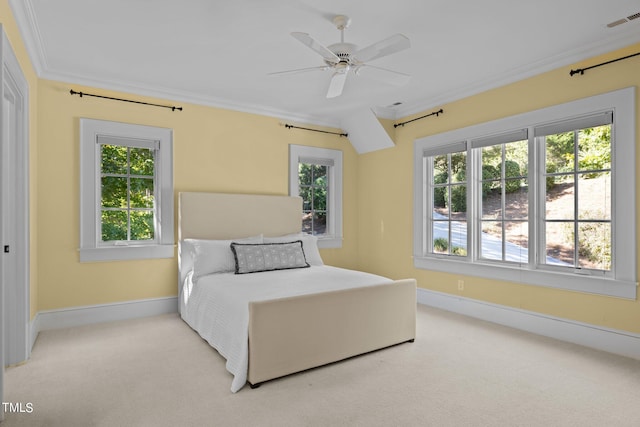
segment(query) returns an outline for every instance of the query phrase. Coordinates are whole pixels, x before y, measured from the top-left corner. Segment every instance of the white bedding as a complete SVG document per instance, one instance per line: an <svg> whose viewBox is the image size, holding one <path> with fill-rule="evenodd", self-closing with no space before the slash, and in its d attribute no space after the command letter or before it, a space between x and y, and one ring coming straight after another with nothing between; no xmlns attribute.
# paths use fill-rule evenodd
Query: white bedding
<svg viewBox="0 0 640 427"><path fill-rule="evenodd" d="M230 390L235 393L246 384L248 365L248 346L249 302L337 290L368 286L392 282L387 278L367 273L327 266L313 266L307 268L238 275L231 273L212 274L201 277L193 284L188 276L180 297L182 307L181 314L184 320L195 330L227 360L226 368L234 377Z"/></svg>

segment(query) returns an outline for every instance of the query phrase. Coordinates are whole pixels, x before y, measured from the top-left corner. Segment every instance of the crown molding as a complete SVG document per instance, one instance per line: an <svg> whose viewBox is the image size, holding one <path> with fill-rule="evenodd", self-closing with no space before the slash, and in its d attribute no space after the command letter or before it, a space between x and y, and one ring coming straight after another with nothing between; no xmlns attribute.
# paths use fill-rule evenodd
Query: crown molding
<svg viewBox="0 0 640 427"><path fill-rule="evenodd" d="M25 46L36 75L41 76L44 70L48 69L46 57L43 47L44 45L35 17L35 12L32 4L32 0L7 0L12 11Z"/></svg>
<svg viewBox="0 0 640 427"><path fill-rule="evenodd" d="M169 100L173 102L182 102L272 117L314 125L340 128L340 118L329 117L282 110L263 105L241 103L237 103L230 100L196 94L190 92L169 90L143 85L133 85L125 81L113 80L98 80L87 76L57 72L48 65L44 47L44 42L38 27L32 0L8 0L35 71L39 78L55 80L72 84L82 85ZM577 49L569 50L561 54L498 73L482 81L434 95L427 100L406 103L396 107L372 107L378 117L393 120L398 120L489 90L493 89L549 71L563 67L640 42L640 26L633 24L628 31L615 30L616 34Z"/></svg>
<svg viewBox="0 0 640 427"><path fill-rule="evenodd" d="M640 42L640 25L637 28L609 37L579 48L566 51L560 54L500 73L496 74L489 78L474 84L460 87L455 90L435 96L424 102L406 103L396 109L396 119L403 119L409 116L462 99L469 97L488 90L494 89L547 72L574 64L602 54L608 53Z"/></svg>

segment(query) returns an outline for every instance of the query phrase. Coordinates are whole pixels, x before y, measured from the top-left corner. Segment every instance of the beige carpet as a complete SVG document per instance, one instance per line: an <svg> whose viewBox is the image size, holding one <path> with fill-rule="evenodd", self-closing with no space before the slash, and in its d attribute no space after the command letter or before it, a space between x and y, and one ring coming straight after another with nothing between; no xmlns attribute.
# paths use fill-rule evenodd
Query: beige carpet
<svg viewBox="0 0 640 427"><path fill-rule="evenodd" d="M236 394L230 393L231 377L224 368L224 360L175 315L44 332L40 334L28 363L5 371L5 402L32 403L33 413L7 414L3 426L418 426L640 426L640 361L620 357L541 337L419 305L418 314L418 336L415 343L401 345L335 364L270 382L255 390L246 387Z"/></svg>

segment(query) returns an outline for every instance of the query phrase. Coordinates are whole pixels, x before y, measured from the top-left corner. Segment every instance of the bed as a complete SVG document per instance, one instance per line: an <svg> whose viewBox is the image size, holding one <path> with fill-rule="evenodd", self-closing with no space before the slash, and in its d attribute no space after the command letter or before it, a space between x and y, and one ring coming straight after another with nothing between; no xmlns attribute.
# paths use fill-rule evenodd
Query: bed
<svg viewBox="0 0 640 427"><path fill-rule="evenodd" d="M247 382L253 389L266 381L338 361L415 339L416 303L416 283L414 279L392 280L381 276L324 265L317 249L316 237L301 234L302 202L299 197L191 192L181 192L179 196L178 232L179 310L182 319L226 359L226 368L234 376L230 390L237 393ZM243 262L243 256L257 251L287 251L289 262L308 264L261 272L243 271L249 264Z"/></svg>

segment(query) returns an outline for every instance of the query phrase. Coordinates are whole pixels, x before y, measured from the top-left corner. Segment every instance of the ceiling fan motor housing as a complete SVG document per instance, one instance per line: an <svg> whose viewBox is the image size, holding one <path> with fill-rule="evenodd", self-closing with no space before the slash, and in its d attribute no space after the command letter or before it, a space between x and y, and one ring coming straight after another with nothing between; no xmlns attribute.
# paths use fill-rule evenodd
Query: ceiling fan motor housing
<svg viewBox="0 0 640 427"><path fill-rule="evenodd" d="M354 65L352 61L351 55L357 50L357 46L354 44L341 42L343 43L336 43L326 47L332 52L339 58L341 63L346 63L350 65ZM329 65L333 64L327 61Z"/></svg>

